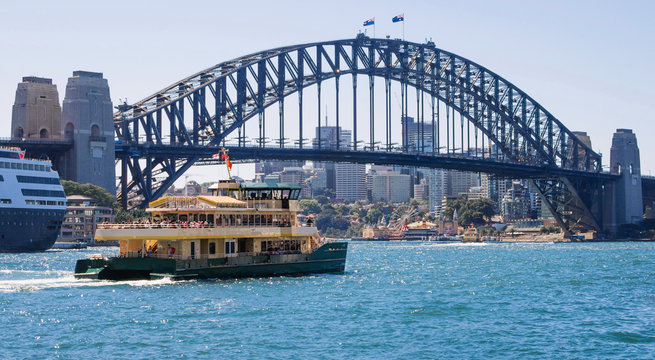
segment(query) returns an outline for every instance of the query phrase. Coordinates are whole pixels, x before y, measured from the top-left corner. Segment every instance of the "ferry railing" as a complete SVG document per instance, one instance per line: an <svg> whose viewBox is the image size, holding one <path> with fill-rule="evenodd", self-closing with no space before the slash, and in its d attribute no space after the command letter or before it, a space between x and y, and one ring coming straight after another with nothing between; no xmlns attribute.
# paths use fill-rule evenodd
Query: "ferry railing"
<svg viewBox="0 0 655 360"><path fill-rule="evenodd" d="M168 223L164 224L160 223L109 223L105 224L98 224L97 229L191 229L214 228L224 228L237 227L241 228L246 227L269 227L273 228L284 227L292 227L292 224L283 223L283 224L268 223L264 224L254 224L248 223L224 225L218 225L206 223L202 224L196 223ZM298 227L313 227L313 224L299 224Z"/></svg>
<svg viewBox="0 0 655 360"><path fill-rule="evenodd" d="M285 251L277 250L279 251L257 252L222 253L194 255L194 256L189 255L169 254L157 252L127 252L113 255L113 257L132 258L150 258L163 259L186 260L203 260L210 259L233 258L241 256L259 256L282 255L289 255L293 254L296 255L306 253L299 250L283 250Z"/></svg>

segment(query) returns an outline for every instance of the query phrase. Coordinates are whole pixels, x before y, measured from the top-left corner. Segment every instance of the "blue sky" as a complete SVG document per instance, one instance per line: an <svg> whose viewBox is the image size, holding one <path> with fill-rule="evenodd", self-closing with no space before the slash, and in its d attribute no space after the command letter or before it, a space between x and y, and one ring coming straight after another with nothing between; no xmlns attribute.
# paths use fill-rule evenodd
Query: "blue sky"
<svg viewBox="0 0 655 360"><path fill-rule="evenodd" d="M441 48L458 54L481 64L504 77L529 94L571 129L587 131L591 136L594 149L602 153L607 165L612 134L616 128L632 128L636 132L642 155L642 173L655 175L655 142L648 137L655 130L654 75L652 64L655 57L654 23L655 1L462 1L333 1L329 2L283 1L218 2L214 1L160 1L155 2L135 1L39 1L5 3L0 11L0 52L3 56L0 74L0 136L9 137L12 106L17 83L26 75L50 77L58 87L62 100L67 79L74 70L101 71L109 81L114 105L121 99L135 102L184 77L223 61L248 53L284 45L354 37L365 19L376 17L376 36L401 37L401 24L391 24L391 17L405 13L405 39L418 42L431 38Z"/></svg>

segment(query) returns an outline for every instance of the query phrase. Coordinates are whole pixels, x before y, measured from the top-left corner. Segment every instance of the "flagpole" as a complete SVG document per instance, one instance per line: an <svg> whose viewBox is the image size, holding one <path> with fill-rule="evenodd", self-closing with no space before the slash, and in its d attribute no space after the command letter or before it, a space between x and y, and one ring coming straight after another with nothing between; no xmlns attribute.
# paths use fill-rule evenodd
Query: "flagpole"
<svg viewBox="0 0 655 360"><path fill-rule="evenodd" d="M405 30L404 27L405 22L404 19L404 12L403 14L403 19L402 24L403 22L403 28L402 33L403 41L405 40L404 31Z"/></svg>

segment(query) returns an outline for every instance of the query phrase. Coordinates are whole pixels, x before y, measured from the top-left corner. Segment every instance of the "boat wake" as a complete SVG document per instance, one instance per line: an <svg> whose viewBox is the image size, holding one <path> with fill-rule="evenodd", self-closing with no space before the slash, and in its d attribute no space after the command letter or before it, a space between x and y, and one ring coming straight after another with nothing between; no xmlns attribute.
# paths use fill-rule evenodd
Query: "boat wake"
<svg viewBox="0 0 655 360"><path fill-rule="evenodd" d="M31 292L39 291L54 288L79 288L102 287L148 286L150 287L154 286L169 285L174 282L169 278L165 278L156 280L109 281L82 279L76 279L69 271L68 274L64 276L52 278L46 278L7 280L0 280L0 293Z"/></svg>

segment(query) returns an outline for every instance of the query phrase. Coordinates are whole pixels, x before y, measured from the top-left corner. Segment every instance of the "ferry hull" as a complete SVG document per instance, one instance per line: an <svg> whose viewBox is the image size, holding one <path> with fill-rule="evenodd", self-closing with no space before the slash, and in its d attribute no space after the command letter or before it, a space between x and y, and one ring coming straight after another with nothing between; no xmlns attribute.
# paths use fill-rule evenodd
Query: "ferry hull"
<svg viewBox="0 0 655 360"><path fill-rule="evenodd" d="M323 245L311 254L292 254L272 255L238 256L225 258L205 259L193 259L183 260L160 258L134 258L82 259L77 261L75 272L76 278L82 278L114 280L151 279L166 277L176 280L199 279L215 279L293 275L293 276L318 273L343 273L345 268L347 249L347 243L339 243L335 242Z"/></svg>

